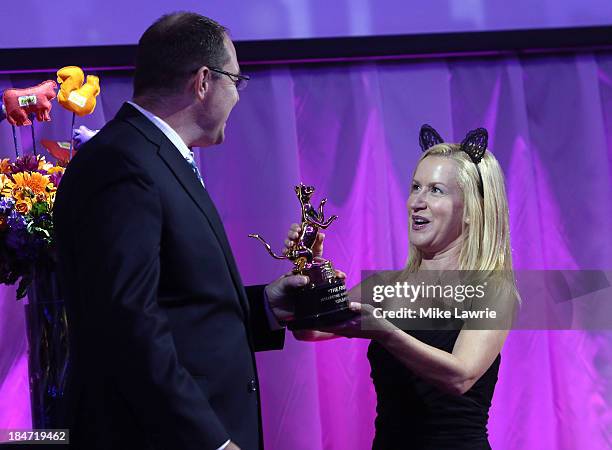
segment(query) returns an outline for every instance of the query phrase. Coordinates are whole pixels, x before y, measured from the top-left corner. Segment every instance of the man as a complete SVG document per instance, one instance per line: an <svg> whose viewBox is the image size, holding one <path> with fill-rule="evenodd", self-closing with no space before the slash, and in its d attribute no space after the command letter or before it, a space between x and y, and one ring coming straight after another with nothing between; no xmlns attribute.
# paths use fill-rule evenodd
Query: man
<svg viewBox="0 0 612 450"><path fill-rule="evenodd" d="M147 449L250 450L263 447L254 350L282 349L284 333L276 321L291 318L282 305L288 292L308 282L304 276L287 276L265 286L243 287L222 223L194 163L190 149L223 143L226 120L238 100L237 84L242 78L233 45L222 25L194 13L176 13L162 17L147 30L139 41L134 79L134 99L123 106L115 118L81 148L69 165L57 194L55 213L60 275L68 308L72 364L66 415L73 446L80 449Z"/></svg>

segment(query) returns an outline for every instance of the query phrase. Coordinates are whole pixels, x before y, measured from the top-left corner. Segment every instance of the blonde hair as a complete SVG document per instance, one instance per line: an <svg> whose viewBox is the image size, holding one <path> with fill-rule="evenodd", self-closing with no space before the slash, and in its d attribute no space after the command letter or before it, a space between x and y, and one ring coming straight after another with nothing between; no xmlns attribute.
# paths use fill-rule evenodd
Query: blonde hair
<svg viewBox="0 0 612 450"><path fill-rule="evenodd" d="M430 156L446 157L455 161L457 168L457 180L463 195L464 204L462 240L458 270L487 271L512 271L508 205L505 187L504 175L495 157L487 150L478 166L482 177L484 197L479 192L480 178L475 164L458 144L441 143L433 146L423 153L418 163ZM408 272L416 272L421 264L423 254L411 243L407 268Z"/></svg>

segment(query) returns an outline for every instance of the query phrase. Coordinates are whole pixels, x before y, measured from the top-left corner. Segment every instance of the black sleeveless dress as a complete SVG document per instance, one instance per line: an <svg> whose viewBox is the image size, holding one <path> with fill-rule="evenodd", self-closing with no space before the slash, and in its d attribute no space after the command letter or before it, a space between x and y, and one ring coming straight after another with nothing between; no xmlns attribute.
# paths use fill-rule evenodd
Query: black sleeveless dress
<svg viewBox="0 0 612 450"><path fill-rule="evenodd" d="M372 450L473 450L490 449L487 432L488 413L496 382L501 358L498 356L492 365L467 393L461 396L456 396L445 393L415 375L398 361L380 345L374 341L369 345L368 358L371 364L371 375L377 395L377 415L375 423L376 433ZM407 332L412 336L427 344L451 353L460 330L426 330Z"/></svg>

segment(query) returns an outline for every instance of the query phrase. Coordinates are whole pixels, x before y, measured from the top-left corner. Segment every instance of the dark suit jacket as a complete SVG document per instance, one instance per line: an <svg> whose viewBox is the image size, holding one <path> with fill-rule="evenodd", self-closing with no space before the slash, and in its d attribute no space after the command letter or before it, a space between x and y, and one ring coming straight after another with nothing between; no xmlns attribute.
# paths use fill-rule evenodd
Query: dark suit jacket
<svg viewBox="0 0 612 450"><path fill-rule="evenodd" d="M211 199L184 158L160 130L128 103L124 105L115 118L77 153L67 169L58 190L54 212L59 260L59 273L68 309L72 365L66 404L66 419L75 449L184 449L213 450L231 438L244 450L258 449L261 445L261 426L254 350L283 348L284 332L270 332L263 304L263 286L243 287L222 223Z"/></svg>

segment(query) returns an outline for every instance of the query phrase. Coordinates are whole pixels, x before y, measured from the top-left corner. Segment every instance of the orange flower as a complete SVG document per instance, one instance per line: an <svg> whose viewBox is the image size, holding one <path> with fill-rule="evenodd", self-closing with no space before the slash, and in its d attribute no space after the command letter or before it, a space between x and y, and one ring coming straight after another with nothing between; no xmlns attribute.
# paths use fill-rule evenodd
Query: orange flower
<svg viewBox="0 0 612 450"><path fill-rule="evenodd" d="M47 187L50 183L48 176L43 175L37 172L23 172L17 173L12 175L14 187L29 188L35 194L44 193L47 191Z"/></svg>
<svg viewBox="0 0 612 450"><path fill-rule="evenodd" d="M12 170L11 165L9 159L3 159L1 160L0 161L0 174L10 174Z"/></svg>
<svg viewBox="0 0 612 450"><path fill-rule="evenodd" d="M22 201L27 198L31 198L31 191L28 189L22 187L18 187L14 186L11 187L7 185L3 191L3 195L7 197L12 197L16 201Z"/></svg>
<svg viewBox="0 0 612 450"><path fill-rule="evenodd" d="M32 206L30 199L24 199L26 200L16 202L15 205L15 210L20 213L22 214L26 214L31 210Z"/></svg>
<svg viewBox="0 0 612 450"><path fill-rule="evenodd" d="M5 197L14 197L14 195L19 194L20 194L22 189L21 188L17 188L13 189L14 188L14 184L11 179L7 177L3 182L2 190L0 192L1 195Z"/></svg>
<svg viewBox="0 0 612 450"><path fill-rule="evenodd" d="M2 190L6 184L10 181L9 177L3 173L0 173L0 191L2 191Z"/></svg>

